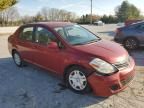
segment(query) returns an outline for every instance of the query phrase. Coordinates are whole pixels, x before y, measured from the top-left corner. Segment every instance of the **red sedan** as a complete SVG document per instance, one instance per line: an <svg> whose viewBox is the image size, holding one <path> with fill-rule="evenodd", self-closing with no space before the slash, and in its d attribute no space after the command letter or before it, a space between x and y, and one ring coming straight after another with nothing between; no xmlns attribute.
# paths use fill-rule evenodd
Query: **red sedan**
<svg viewBox="0 0 144 108"><path fill-rule="evenodd" d="M103 40L97 36L86 29L78 25L70 23L62 22L44 22L46 23L41 23L27 24L22 26L18 28L15 33L8 38L8 44L9 50L17 66L21 67L26 62L31 63L48 70L57 74L63 77L65 83L69 88L75 92L80 93L86 93L92 90L96 95L101 96L109 96L113 94L117 93L127 87L130 83L135 75L134 69L135 65L134 61L129 55L125 49L118 44L110 41Z"/></svg>

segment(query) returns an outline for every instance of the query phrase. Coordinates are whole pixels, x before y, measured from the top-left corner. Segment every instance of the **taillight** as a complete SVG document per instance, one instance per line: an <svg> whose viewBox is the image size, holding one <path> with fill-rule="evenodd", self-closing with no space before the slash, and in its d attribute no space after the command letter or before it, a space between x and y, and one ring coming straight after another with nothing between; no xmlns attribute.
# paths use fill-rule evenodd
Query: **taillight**
<svg viewBox="0 0 144 108"><path fill-rule="evenodd" d="M11 34L8 38L8 42L11 42L14 36L12 35Z"/></svg>

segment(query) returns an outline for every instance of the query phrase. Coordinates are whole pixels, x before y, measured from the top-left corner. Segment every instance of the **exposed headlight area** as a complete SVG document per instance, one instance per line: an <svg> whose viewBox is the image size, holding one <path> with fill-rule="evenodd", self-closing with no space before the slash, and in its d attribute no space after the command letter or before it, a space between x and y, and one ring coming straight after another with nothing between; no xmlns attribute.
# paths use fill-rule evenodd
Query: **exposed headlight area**
<svg viewBox="0 0 144 108"><path fill-rule="evenodd" d="M130 63L131 57L129 56L123 60L118 62L114 64L113 64L117 69L121 71L122 70L123 70L129 67L130 65Z"/></svg>
<svg viewBox="0 0 144 108"><path fill-rule="evenodd" d="M96 70L98 74L103 75L110 75L118 71L118 69L114 66L111 64L101 59L97 58L93 59L89 64L91 66Z"/></svg>

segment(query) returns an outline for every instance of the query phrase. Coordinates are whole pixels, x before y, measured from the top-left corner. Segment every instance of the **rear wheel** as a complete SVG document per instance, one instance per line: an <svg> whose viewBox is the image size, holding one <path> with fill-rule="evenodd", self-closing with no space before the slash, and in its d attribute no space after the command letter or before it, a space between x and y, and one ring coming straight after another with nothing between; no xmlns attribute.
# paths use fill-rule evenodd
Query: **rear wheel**
<svg viewBox="0 0 144 108"><path fill-rule="evenodd" d="M69 88L73 91L77 93L78 93L82 94L90 92L90 87L87 80L87 76L85 70L83 68L79 67L75 67L77 66L71 68L67 71L66 78L66 83Z"/></svg>
<svg viewBox="0 0 144 108"><path fill-rule="evenodd" d="M139 45L138 40L134 38L129 38L125 40L124 43L124 47L129 50L131 50L136 49Z"/></svg>
<svg viewBox="0 0 144 108"><path fill-rule="evenodd" d="M18 67L22 67L23 63L22 59L21 58L19 53L15 51L14 50L12 57L13 55L13 59L15 63Z"/></svg>

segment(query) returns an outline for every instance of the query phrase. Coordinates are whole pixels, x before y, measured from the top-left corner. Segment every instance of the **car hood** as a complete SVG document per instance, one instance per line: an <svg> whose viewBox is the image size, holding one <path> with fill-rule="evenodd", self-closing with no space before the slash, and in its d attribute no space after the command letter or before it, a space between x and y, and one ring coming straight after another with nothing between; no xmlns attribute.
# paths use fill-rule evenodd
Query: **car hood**
<svg viewBox="0 0 144 108"><path fill-rule="evenodd" d="M93 55L93 57L98 57L106 61L111 63L115 63L124 60L122 59L126 59L128 57L128 53L127 52L123 47L118 44L114 42L104 40L100 40L100 41L94 43L83 45L74 46L74 48L80 51L87 53L91 55Z"/></svg>

